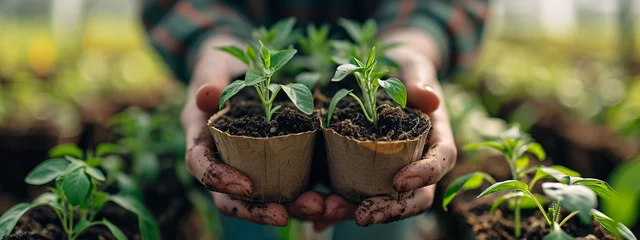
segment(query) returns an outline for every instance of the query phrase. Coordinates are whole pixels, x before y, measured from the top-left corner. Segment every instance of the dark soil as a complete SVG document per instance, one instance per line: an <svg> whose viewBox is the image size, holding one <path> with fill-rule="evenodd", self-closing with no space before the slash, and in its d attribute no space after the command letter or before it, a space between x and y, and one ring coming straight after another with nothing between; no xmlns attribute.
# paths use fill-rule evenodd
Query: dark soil
<svg viewBox="0 0 640 240"><path fill-rule="evenodd" d="M274 114L271 122L266 122L263 106L257 102L241 101L233 103L229 112L220 118L214 123L214 127L224 132L234 135L254 137L272 137L312 131L318 129L319 121L315 117L309 116L299 111L285 106Z"/></svg>
<svg viewBox="0 0 640 240"><path fill-rule="evenodd" d="M341 135L364 141L368 140L381 141L391 141L415 139L431 128L431 120L425 115L416 110L410 109L403 109L391 101L385 99L378 102L378 123L375 127L365 117L362 109L358 103L351 98L344 98L338 105L334 111L329 127Z"/></svg>
<svg viewBox="0 0 640 240"><path fill-rule="evenodd" d="M158 222L163 239L184 239L181 231L184 226L184 222L192 206L187 198L187 194L183 184L177 179L174 168L166 168L160 172L157 182L150 186L144 189L144 195L145 203L149 209L153 214Z"/></svg>

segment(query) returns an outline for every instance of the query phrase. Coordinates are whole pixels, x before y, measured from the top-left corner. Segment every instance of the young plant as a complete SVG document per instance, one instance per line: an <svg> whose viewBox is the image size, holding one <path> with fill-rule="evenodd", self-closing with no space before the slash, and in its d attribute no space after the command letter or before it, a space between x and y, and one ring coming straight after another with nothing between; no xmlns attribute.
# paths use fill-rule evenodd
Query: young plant
<svg viewBox="0 0 640 240"><path fill-rule="evenodd" d="M273 24L271 28L267 28L262 26L252 31L253 42L257 43L257 42L261 41L267 48L272 49L282 49L287 48L294 43L293 33L293 29L296 23L296 19L292 17L288 17L280 20ZM260 47L256 45L255 47Z"/></svg>
<svg viewBox="0 0 640 240"><path fill-rule="evenodd" d="M382 87L386 93L390 96L392 100L404 108L406 106L407 98L406 88L402 82L396 78L390 78L386 80L379 79L385 76L389 71L373 72L377 63L375 52L375 47L372 47L369 55L365 63L355 57L351 58L356 64L348 63L338 66L334 76L330 81L337 82L342 80L349 75L353 75L358 83L362 93L362 100L351 91L353 90L342 89L335 94L329 106L327 116L327 126L329 126L333 112L338 102L343 98L348 95L354 98L361 107L367 120L374 125L377 125L378 116L377 112L378 108L376 101L376 96L379 88Z"/></svg>
<svg viewBox="0 0 640 240"><path fill-rule="evenodd" d="M297 59L302 66L311 71L301 73L296 76L295 81L304 85L311 89L317 84L321 87L325 86L329 81L331 72L334 65L331 60L331 45L328 40L329 34L329 25L325 24L318 28L314 24L309 24L307 27L306 37L298 36L298 42L302 51L306 56Z"/></svg>
<svg viewBox="0 0 640 240"><path fill-rule="evenodd" d="M508 202L510 207L514 212L514 229L516 238L521 235L521 209L532 208L538 208L541 212L552 231L545 239L565 239L568 235L562 231L560 227L575 215L579 215L583 221L590 221L590 215L594 216L608 230L616 236L629 238L628 230L621 225L594 209L597 202L596 194L604 198L608 198L616 194L606 182L597 179L581 178L579 173L562 166L543 166L537 165L529 166L529 156L525 153L530 153L540 160L544 160L546 156L544 149L527 135L521 132L518 126L514 126L503 133L500 137L483 142L466 145L465 150L476 150L482 147L492 148L503 154L512 174L512 179L497 183L489 174L482 172L475 172L458 177L446 190L443 199L443 207L446 211L448 205L457 194L460 189L470 190L479 188L486 181L493 185L483 191L478 197L501 191L512 191L495 200L490 210L491 213L503 203ZM530 192L537 182L543 179L554 179L560 183L544 183L542 187L546 197ZM560 215L561 205L573 212L560 221ZM547 197L554 201L552 205L546 212L541 203L546 202ZM532 179L527 175L535 173ZM531 179L528 184L523 180Z"/></svg>
<svg viewBox="0 0 640 240"><path fill-rule="evenodd" d="M394 61L384 56L384 52L399 45L396 43L388 43L384 44L377 38L378 32L378 27L376 21L372 19L369 19L362 24L345 18L338 20L338 24L343 27L346 32L355 43L349 42L350 41L335 40L330 43L337 52L337 54L331 59L338 64L349 64L351 56L354 56L359 59L368 59L369 48L378 47L378 53L381 57L377 58L379 63L375 71L379 71L388 70L395 73L400 67Z"/></svg>
<svg viewBox="0 0 640 240"><path fill-rule="evenodd" d="M66 144L55 147L50 152L51 159L44 161L33 169L25 178L26 183L34 185L43 185L55 181L54 187L49 187L50 191L41 195L31 203L21 203L11 208L0 217L0 238L10 234L18 221L26 212L33 208L41 206L48 206L55 212L61 223L63 230L67 235L68 239L73 240L90 227L98 225L103 225L109 229L117 240L127 239L123 232L115 225L105 218L98 220L94 219L107 202L112 202L137 215L141 234L144 239L159 239L159 229L153 216L141 202L130 196L123 194L112 195L104 191L106 187L106 177L98 167L104 163L104 156L119 152L119 146L109 143L99 144L94 155L91 151L85 153L75 145Z"/></svg>
<svg viewBox="0 0 640 240"><path fill-rule="evenodd" d="M224 89L221 95L219 107L221 110L227 101L245 87L252 86L255 88L264 107L267 122L271 121L273 115L281 106L273 106L276 96L280 90L283 90L296 107L302 112L306 114L313 114L313 101L311 91L304 85L299 83L285 84L271 84L273 74L283 67L286 63L290 61L297 52L295 49L288 49L277 51L271 51L259 40L260 47L258 55L249 44L245 51L233 46L223 47L219 49L231 54L247 64L249 67L244 80L237 80L233 82Z"/></svg>

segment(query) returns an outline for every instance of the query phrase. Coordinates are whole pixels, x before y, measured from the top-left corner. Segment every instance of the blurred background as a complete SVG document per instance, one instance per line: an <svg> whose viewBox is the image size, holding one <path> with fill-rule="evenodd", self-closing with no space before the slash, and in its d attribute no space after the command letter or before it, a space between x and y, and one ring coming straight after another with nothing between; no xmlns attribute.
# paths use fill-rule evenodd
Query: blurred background
<svg viewBox="0 0 640 240"><path fill-rule="evenodd" d="M137 0L0 0L0 213L19 202L32 199L43 191L20 183L29 170L47 157L47 151L59 143L74 143L86 149L104 141L113 141L120 132L114 130L114 116L126 115L137 129L146 133L144 141L172 146L142 148L159 157L160 166L157 192L164 192L167 204L179 209L171 216L163 216L163 205L154 211L162 226L175 226L162 232L183 240L191 233L190 239L218 239L222 234L212 204L206 195L191 192L196 188L185 175L182 162L184 143L178 118L184 91L184 85L176 81L148 43L138 15L140 4ZM638 214L640 207L640 159L634 159L640 146L640 0L493 0L491 4L491 13L475 66L445 83L446 99L458 143L462 146L505 128L504 120L521 125L542 144L555 164L563 164L587 176L608 180L625 200L601 202L604 212L631 227L639 235ZM444 238L447 233L443 230L426 224L424 239ZM300 225L296 223L281 231L283 239L300 237ZM477 157L461 154L462 164L473 164ZM149 121L160 118L163 127L153 128ZM445 214L435 214L439 218L446 218Z"/></svg>

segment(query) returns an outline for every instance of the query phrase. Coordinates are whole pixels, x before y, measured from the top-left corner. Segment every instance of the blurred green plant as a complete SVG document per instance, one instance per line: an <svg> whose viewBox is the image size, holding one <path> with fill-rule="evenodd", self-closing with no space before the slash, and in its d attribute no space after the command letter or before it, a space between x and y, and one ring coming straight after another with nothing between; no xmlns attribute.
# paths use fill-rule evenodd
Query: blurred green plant
<svg viewBox="0 0 640 240"><path fill-rule="evenodd" d="M308 24L306 31L306 37L301 35L297 35L298 43L303 56L295 58L294 61L308 71L300 73L295 77L295 82L304 84L306 86L312 91L316 85L319 87L323 87L329 82L334 66L334 65L331 59L332 49L329 39L329 24L322 24L319 28L312 24Z"/></svg>
<svg viewBox="0 0 640 240"><path fill-rule="evenodd" d="M362 24L349 19L342 18L338 20L338 24L345 30L352 40L353 42L342 40L332 40L331 44L337 53L331 58L337 65L350 64L355 64L352 60L352 58L363 59L368 59L370 51L373 47L377 47L378 61L375 71L380 72L387 70L390 72L397 72L401 67L394 61L384 55L386 51L399 45L398 43L384 43L378 38L378 25L374 19L369 19Z"/></svg>
<svg viewBox="0 0 640 240"><path fill-rule="evenodd" d="M603 211L613 218L618 220L627 226L632 227L638 223L639 217L638 212L640 212L640 185L637 183L640 182L640 157L636 157L636 158L628 162L618 165L611 174L609 178L609 181L616 190L617 195L609 199L605 199L603 206Z"/></svg>

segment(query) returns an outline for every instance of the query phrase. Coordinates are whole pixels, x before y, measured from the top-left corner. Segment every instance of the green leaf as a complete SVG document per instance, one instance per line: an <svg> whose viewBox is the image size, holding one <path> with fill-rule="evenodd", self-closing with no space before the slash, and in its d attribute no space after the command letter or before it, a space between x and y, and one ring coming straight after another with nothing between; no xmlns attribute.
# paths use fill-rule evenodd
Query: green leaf
<svg viewBox="0 0 640 240"><path fill-rule="evenodd" d="M138 223L140 227L140 231L142 236L142 239L147 240L151 240L160 239L160 233L158 225L153 215L146 207L142 202L136 199L131 197L118 194L118 195L111 196L110 200L128 211L132 212L138 216Z"/></svg>
<svg viewBox="0 0 640 240"><path fill-rule="evenodd" d="M142 193L140 189L133 178L123 173L119 173L116 178L120 192L117 194L135 197L139 199L142 199Z"/></svg>
<svg viewBox="0 0 640 240"><path fill-rule="evenodd" d="M33 200L32 204L48 204L48 203L56 201L58 198L58 197L55 193L49 192L45 192L40 195L35 199Z"/></svg>
<svg viewBox="0 0 640 240"><path fill-rule="evenodd" d="M86 162L87 165L92 167L99 166L103 163L103 159L99 157L91 157L87 159Z"/></svg>
<svg viewBox="0 0 640 240"><path fill-rule="evenodd" d="M372 19L368 19L363 25L362 30L362 38L363 42L367 42L371 40L376 36L378 31L378 27L376 21Z"/></svg>
<svg viewBox="0 0 640 240"><path fill-rule="evenodd" d="M368 56L367 62L366 63L366 67L369 68L374 63L375 57L375 45L371 50Z"/></svg>
<svg viewBox="0 0 640 240"><path fill-rule="evenodd" d="M522 156L516 160L516 169L519 171L526 168L529 164L529 158L525 156Z"/></svg>
<svg viewBox="0 0 640 240"><path fill-rule="evenodd" d="M103 219L101 223L106 226L117 240L126 240L128 239L124 233L123 233L119 227L112 223L108 220L107 219ZM144 238L144 236L143 235L143 239L150 239L148 238Z"/></svg>
<svg viewBox="0 0 640 240"><path fill-rule="evenodd" d="M617 194L609 184L604 181L598 179L574 177L570 176L565 176L561 182L571 185L582 185L589 188L593 191L599 196L605 199L608 199L613 197Z"/></svg>
<svg viewBox="0 0 640 240"><path fill-rule="evenodd" d="M338 24L343 27L348 34L355 42L362 43L363 37L363 32L361 28L357 22L348 19L342 18L338 20Z"/></svg>
<svg viewBox="0 0 640 240"><path fill-rule="evenodd" d="M271 60L273 66L272 67L273 71L276 71L283 67L286 63L290 61L297 52L297 50L293 49L285 49L287 50L282 50L272 55Z"/></svg>
<svg viewBox="0 0 640 240"><path fill-rule="evenodd" d="M533 142L528 144L527 145L527 152L531 153L535 155L537 159L541 161L546 159L546 153L545 151L539 143Z"/></svg>
<svg viewBox="0 0 640 240"><path fill-rule="evenodd" d="M539 203L544 203L548 200L545 196L538 194L531 194L534 196L529 195L528 194L526 198L522 198L521 201L520 205L520 209L535 209L538 207L536 203L536 201L534 201L532 197L535 197ZM510 202L508 208L509 206L509 210L513 210L515 209L515 205Z"/></svg>
<svg viewBox="0 0 640 240"><path fill-rule="evenodd" d="M60 157L69 156L77 158L83 158L83 151L74 144L62 144L52 148L49 152L49 156L52 157Z"/></svg>
<svg viewBox="0 0 640 240"><path fill-rule="evenodd" d="M287 95L298 109L302 112L306 114L312 114L314 109L312 94L308 88L302 84L296 83L292 83L294 84L280 85L282 89Z"/></svg>
<svg viewBox="0 0 640 240"><path fill-rule="evenodd" d="M589 211L597 206L597 198L594 192L585 186L575 185L567 185L560 183L548 182L542 184L542 189L546 196L553 200L562 201L562 206L570 211L580 211L578 215L583 223L587 223L591 221Z"/></svg>
<svg viewBox="0 0 640 240"><path fill-rule="evenodd" d="M240 80L236 80L226 87L223 91L220 98L219 109L222 109L227 101L236 94L242 89L246 86L244 81Z"/></svg>
<svg viewBox="0 0 640 240"><path fill-rule="evenodd" d="M259 41L260 47L260 57L265 68L270 68L271 64L271 56L268 49L266 48L262 42L263 41Z"/></svg>
<svg viewBox="0 0 640 240"><path fill-rule="evenodd" d="M106 192L96 191L93 196L93 200L91 202L91 207L94 209L102 209L104 206L109 200L110 195Z"/></svg>
<svg viewBox="0 0 640 240"><path fill-rule="evenodd" d="M518 197L529 197L528 195L521 191L517 192L514 192L508 193L499 197L499 198L494 201L490 209L490 213L493 214L494 211L503 203L507 200L510 199Z"/></svg>
<svg viewBox="0 0 640 240"><path fill-rule="evenodd" d="M258 84L267 80L267 78L259 75L257 72L251 69L249 69L245 75L244 84L244 85L248 86L252 86L256 84Z"/></svg>
<svg viewBox="0 0 640 240"><path fill-rule="evenodd" d="M483 147L487 147L492 148L501 152L504 153L506 152L506 147L501 143L497 141L484 141L486 142L472 143L468 144L464 146L463 150L466 151L474 151L479 149Z"/></svg>
<svg viewBox="0 0 640 240"><path fill-rule="evenodd" d="M295 82L300 83L304 85L311 90L313 89L316 83L320 80L321 74L316 72L305 72L298 74L295 78Z"/></svg>
<svg viewBox="0 0 640 240"><path fill-rule="evenodd" d="M577 238L572 237L563 231L557 223L554 223L554 229L542 239L545 240L574 240Z"/></svg>
<svg viewBox="0 0 640 240"><path fill-rule="evenodd" d="M382 70L384 71L375 72L371 73L370 77L373 79L376 79L381 78L387 75L390 71L388 70Z"/></svg>
<svg viewBox="0 0 640 240"><path fill-rule="evenodd" d="M327 111L327 123L326 127L329 127L333 112L334 112L336 106L339 101L350 93L351 93L352 90L342 89L335 94L331 101Z"/></svg>
<svg viewBox="0 0 640 240"><path fill-rule="evenodd" d="M152 183L156 181L158 175L160 170L159 161L155 153L145 151L140 154L134 161L134 171L137 176L141 176L147 183Z"/></svg>
<svg viewBox="0 0 640 240"><path fill-rule="evenodd" d="M344 52L342 53L350 52L352 48L353 45L348 41L340 40L332 40L330 44L337 52Z"/></svg>
<svg viewBox="0 0 640 240"><path fill-rule="evenodd" d="M336 82L343 80L346 77L354 72L362 70L363 68L357 66L352 64L343 64L339 66L338 66L334 75L331 81Z"/></svg>
<svg viewBox="0 0 640 240"><path fill-rule="evenodd" d="M609 199L604 199L602 207L605 213L612 218L628 226L634 226L640 217L640 215L635 213L640 212L640 184L638 184L640 181L640 157L636 157L636 158L623 164L619 164L611 174L608 181L616 192L616 196Z"/></svg>
<svg viewBox="0 0 640 240"><path fill-rule="evenodd" d="M103 157L107 155L115 154L119 154L123 152L123 150L121 146L113 143L101 143L103 144L99 144L96 149L96 156L101 157Z"/></svg>
<svg viewBox="0 0 640 240"><path fill-rule="evenodd" d="M254 61L256 58L255 50L253 48L249 43L246 48L246 54L247 58L251 61Z"/></svg>
<svg viewBox="0 0 640 240"><path fill-rule="evenodd" d="M405 106L406 108L407 97L406 88L405 86L399 79L395 78L390 78L385 81L378 78L378 82L380 85L385 91L392 99L393 101L397 103L404 108Z"/></svg>
<svg viewBox="0 0 640 240"><path fill-rule="evenodd" d="M619 238L630 240L635 240L637 239L634 235L629 228L628 228L623 224L612 219L596 209L592 209L590 212L593 217L608 231L613 235Z"/></svg>
<svg viewBox="0 0 640 240"><path fill-rule="evenodd" d="M508 181L499 182L494 184L483 191L478 197L480 197L493 193L501 191L508 190L521 191L528 192L528 185L523 182L516 180L506 180Z"/></svg>
<svg viewBox="0 0 640 240"><path fill-rule="evenodd" d="M91 184L89 179L82 168L78 168L64 177L62 185L62 189L67 199L73 206L77 206L81 204L85 199L90 190Z"/></svg>
<svg viewBox="0 0 640 240"><path fill-rule="evenodd" d="M234 56L238 59L245 63L245 64L249 65L249 60L246 54L239 48L235 46L226 46L224 47L217 47L217 49L224 51Z"/></svg>
<svg viewBox="0 0 640 240"><path fill-rule="evenodd" d="M31 205L27 203L20 203L7 210L0 218L0 239L7 235L9 235L17 223L20 218L31 208Z"/></svg>
<svg viewBox="0 0 640 240"><path fill-rule="evenodd" d="M553 178L557 181L561 182L565 176L571 176L578 177L581 175L580 174L574 171L563 166L558 165L554 165L552 166L547 166L549 167L544 166L537 169L535 174L534 177L531 182L535 183L536 182L542 179L551 178Z"/></svg>
<svg viewBox="0 0 640 240"><path fill-rule="evenodd" d="M331 59L333 62L339 65L347 64L351 64L349 58L345 57L337 56L332 56Z"/></svg>
<svg viewBox="0 0 640 240"><path fill-rule="evenodd" d="M452 182L447 188L444 195L442 205L442 206L445 211L449 210L447 208L448 205L458 193L460 189L469 190L476 189L480 187L483 183L483 179L487 179L490 182L496 182L493 178L487 174L483 172L473 172L459 177Z"/></svg>
<svg viewBox="0 0 640 240"><path fill-rule="evenodd" d="M102 171L94 167L87 167L89 168L85 168L85 172L90 176L99 181L105 181L105 176L102 172Z"/></svg>
<svg viewBox="0 0 640 240"><path fill-rule="evenodd" d="M36 185L40 185L48 183L60 176L64 174L70 164L68 160L62 159L55 158L57 159L50 159L43 162L38 165L26 176L25 181L27 184Z"/></svg>
<svg viewBox="0 0 640 240"><path fill-rule="evenodd" d="M276 48L283 48L286 43L292 38L291 36L294 25L295 25L296 19L292 17L290 17L277 21L272 27L269 34L273 34L272 41L268 44L272 44L271 47Z"/></svg>
<svg viewBox="0 0 640 240"><path fill-rule="evenodd" d="M81 220L83 221L78 222L74 227L73 231L79 233L77 232L82 232L86 228L90 226L90 222L86 220Z"/></svg>

